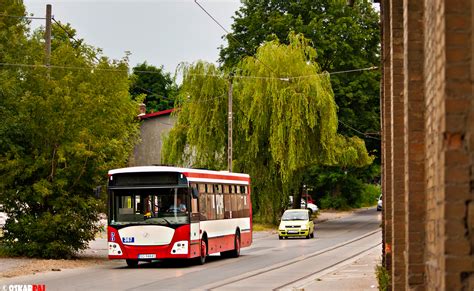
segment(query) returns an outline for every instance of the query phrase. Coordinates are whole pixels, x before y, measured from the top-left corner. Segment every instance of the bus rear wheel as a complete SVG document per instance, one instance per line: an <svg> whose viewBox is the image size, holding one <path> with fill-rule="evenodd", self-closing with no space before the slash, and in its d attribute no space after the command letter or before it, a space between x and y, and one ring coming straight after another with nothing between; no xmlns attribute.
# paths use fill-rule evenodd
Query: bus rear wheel
<svg viewBox="0 0 474 291"><path fill-rule="evenodd" d="M138 265L138 260L130 259L126 259L127 266L131 268L136 268Z"/></svg>
<svg viewBox="0 0 474 291"><path fill-rule="evenodd" d="M241 248L240 235L238 231L235 236L234 246L234 250L230 251L229 253L230 257L236 258L240 256L240 246Z"/></svg>

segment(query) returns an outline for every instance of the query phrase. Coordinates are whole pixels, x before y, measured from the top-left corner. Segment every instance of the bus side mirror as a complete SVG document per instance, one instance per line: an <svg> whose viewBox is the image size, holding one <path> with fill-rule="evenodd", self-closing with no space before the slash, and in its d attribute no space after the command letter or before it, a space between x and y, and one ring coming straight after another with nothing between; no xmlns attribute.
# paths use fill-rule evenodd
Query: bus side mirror
<svg viewBox="0 0 474 291"><path fill-rule="evenodd" d="M196 188L192 188L192 196L194 199L198 199L199 195L198 196L198 192Z"/></svg>
<svg viewBox="0 0 474 291"><path fill-rule="evenodd" d="M99 199L100 198L100 194L102 190L102 186L98 186L94 188L94 194L95 198Z"/></svg>

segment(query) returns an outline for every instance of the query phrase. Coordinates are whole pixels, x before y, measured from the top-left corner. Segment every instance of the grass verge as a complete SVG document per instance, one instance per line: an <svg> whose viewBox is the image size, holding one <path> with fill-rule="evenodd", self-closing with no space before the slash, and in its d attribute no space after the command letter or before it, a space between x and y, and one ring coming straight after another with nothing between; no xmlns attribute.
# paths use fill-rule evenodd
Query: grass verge
<svg viewBox="0 0 474 291"><path fill-rule="evenodd" d="M252 230L255 231L267 231L276 230L277 226L273 225L274 224L264 223L253 223L253 227Z"/></svg>

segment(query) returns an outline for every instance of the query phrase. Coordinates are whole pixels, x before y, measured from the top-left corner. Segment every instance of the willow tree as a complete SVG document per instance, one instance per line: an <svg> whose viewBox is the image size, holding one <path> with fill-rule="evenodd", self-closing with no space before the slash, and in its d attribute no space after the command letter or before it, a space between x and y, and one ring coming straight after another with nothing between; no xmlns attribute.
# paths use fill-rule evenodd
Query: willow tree
<svg viewBox="0 0 474 291"><path fill-rule="evenodd" d="M262 221L274 221L287 202L288 196L298 192L305 169L312 165L348 165L363 166L371 163L373 158L368 155L363 141L355 137L349 139L337 134L337 109L328 74L322 72L315 61L316 52L302 35L290 35L289 45L283 44L276 40L264 43L257 51L256 56L243 59L236 67L233 79L234 91L234 171L249 173L252 177L254 210ZM180 95L180 106L177 123L165 141L163 152L164 162L192 166L204 166L217 169L225 169L227 133L227 105L228 79L213 65L200 62L194 65L185 66L183 71L184 81Z"/></svg>
<svg viewBox="0 0 474 291"><path fill-rule="evenodd" d="M203 62L198 62L193 65L182 64L180 68L183 74L183 82L176 100L178 116L177 122L164 142L161 162L165 163L212 169L225 169L225 150L227 134L226 120L228 84L224 76L214 65Z"/></svg>

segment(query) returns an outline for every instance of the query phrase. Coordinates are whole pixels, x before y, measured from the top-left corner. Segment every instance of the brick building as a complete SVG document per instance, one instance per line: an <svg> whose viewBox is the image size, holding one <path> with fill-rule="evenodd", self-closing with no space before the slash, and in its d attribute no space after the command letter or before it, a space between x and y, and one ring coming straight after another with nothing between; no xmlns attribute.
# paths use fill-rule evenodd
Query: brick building
<svg viewBox="0 0 474 291"><path fill-rule="evenodd" d="M383 140L383 186L384 200L383 221L384 263L392 277L392 290L474 290L474 84L474 0L381 0L382 30L383 37L382 52L383 67L381 108Z"/></svg>

